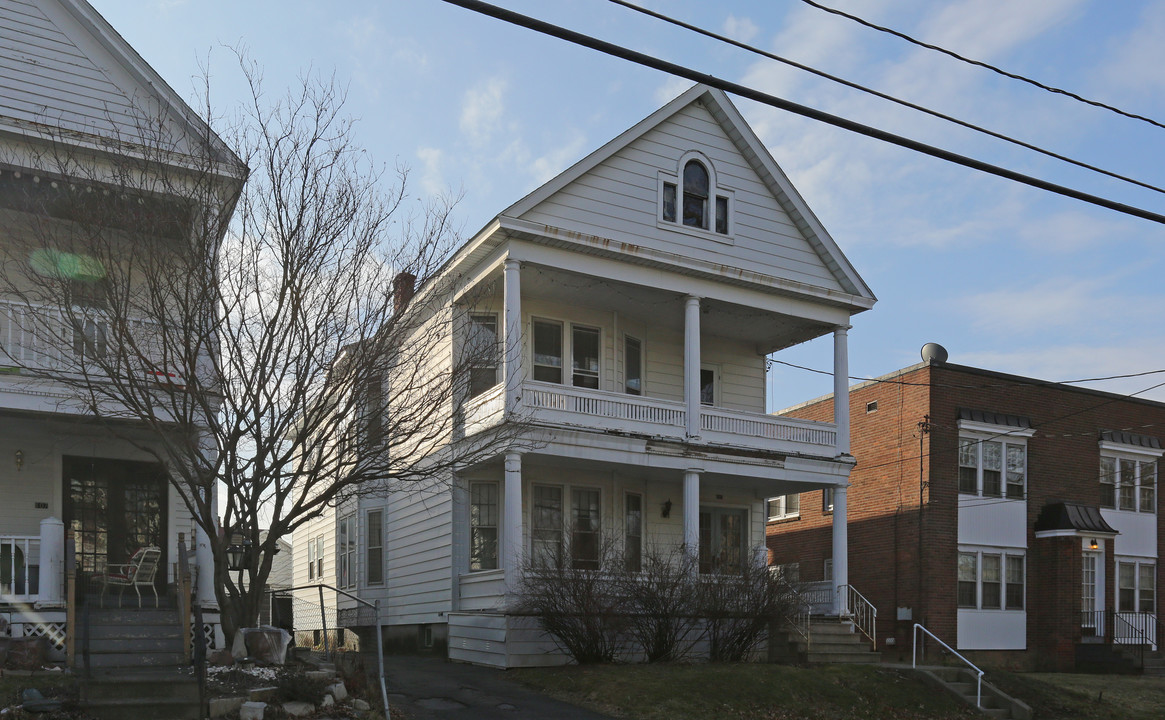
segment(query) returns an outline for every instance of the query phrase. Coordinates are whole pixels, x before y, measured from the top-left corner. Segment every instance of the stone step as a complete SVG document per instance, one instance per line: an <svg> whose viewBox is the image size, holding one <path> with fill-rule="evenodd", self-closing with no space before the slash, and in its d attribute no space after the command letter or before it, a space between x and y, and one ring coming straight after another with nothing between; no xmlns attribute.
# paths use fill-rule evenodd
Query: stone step
<svg viewBox="0 0 1165 720"><path fill-rule="evenodd" d="M91 627L102 625L178 625L179 619L178 611L171 609L156 609L150 608L140 609L109 609L91 608L89 615L89 623ZM83 620L83 614L79 620Z"/></svg>
<svg viewBox="0 0 1165 720"><path fill-rule="evenodd" d="M829 663L846 664L876 664L882 662L880 653L868 651L832 652L819 652L815 650L807 654L808 663L823 664Z"/></svg>
<svg viewBox="0 0 1165 720"><path fill-rule="evenodd" d="M184 653L180 652L105 652L95 653L90 651L89 663L92 668L126 668L141 667L176 668L185 663ZM80 658L81 663L85 662Z"/></svg>
<svg viewBox="0 0 1165 720"><path fill-rule="evenodd" d="M130 625L104 624L100 625L91 625L89 635L92 641L107 640L116 640L134 638L146 638L181 637L183 631L176 624Z"/></svg>
<svg viewBox="0 0 1165 720"><path fill-rule="evenodd" d="M181 636L170 636L91 639L89 646L89 654L130 653L171 652L182 653L184 648Z"/></svg>

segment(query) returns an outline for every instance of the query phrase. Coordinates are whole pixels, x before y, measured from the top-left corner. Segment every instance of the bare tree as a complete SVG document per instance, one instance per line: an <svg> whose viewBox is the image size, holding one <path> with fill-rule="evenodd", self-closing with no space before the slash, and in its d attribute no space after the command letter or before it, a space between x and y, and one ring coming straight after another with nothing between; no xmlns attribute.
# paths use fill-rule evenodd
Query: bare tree
<svg viewBox="0 0 1165 720"><path fill-rule="evenodd" d="M333 81L309 78L280 98L268 101L253 65L241 63L251 91L249 102L224 124L205 106L204 134L193 141L159 113L145 113L133 136L88 153L60 131L53 142L21 149L18 167L35 167L45 182L9 197L10 221L20 229L7 247L2 291L28 307L6 320L34 339L37 352L7 358L25 375L69 388L68 402L164 465L176 494L211 540L216 591L227 636L255 622L278 540L354 493L382 493L447 481L454 468L483 458L519 431L513 422L465 440L456 433L457 407L475 371L496 361L497 346L454 341L464 321L438 271L457 239L450 223L451 201L420 202L408 194L405 170L387 175L368 162L343 111L344 97ZM228 574L227 547L239 536L251 546L243 584ZM215 532L221 505L221 526L232 532Z"/></svg>

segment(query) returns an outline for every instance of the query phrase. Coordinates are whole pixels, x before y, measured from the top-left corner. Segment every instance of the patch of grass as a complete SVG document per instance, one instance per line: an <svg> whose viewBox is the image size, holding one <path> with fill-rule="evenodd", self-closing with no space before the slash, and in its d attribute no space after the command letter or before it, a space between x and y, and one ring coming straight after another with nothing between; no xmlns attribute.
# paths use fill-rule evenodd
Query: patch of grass
<svg viewBox="0 0 1165 720"><path fill-rule="evenodd" d="M1165 678L1113 675L1094 675L1059 673L1020 673L990 673L989 680L1002 690L1032 706L1035 720L1157 720L1165 716Z"/></svg>
<svg viewBox="0 0 1165 720"><path fill-rule="evenodd" d="M0 708L21 704L21 694L24 689L34 688L40 691L43 696L48 697L74 696L77 682L75 677L61 672L37 672L31 675L21 675L5 674L0 677Z"/></svg>
<svg viewBox="0 0 1165 720"><path fill-rule="evenodd" d="M952 696L937 693L921 682L894 669L874 666L828 666L811 669L767 664L704 664L700 665L652 665L567 667L511 671L518 681L566 701L620 718L640 720L693 720L709 718L755 718L759 720L834 720L898 718L904 720L931 718L940 720L981 717Z"/></svg>

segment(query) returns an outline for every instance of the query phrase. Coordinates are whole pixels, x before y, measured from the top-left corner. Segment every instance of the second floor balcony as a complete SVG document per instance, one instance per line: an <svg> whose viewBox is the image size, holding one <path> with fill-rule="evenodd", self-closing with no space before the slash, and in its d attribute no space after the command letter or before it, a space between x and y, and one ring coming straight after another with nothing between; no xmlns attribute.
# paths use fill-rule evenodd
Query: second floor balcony
<svg viewBox="0 0 1165 720"><path fill-rule="evenodd" d="M538 426L557 427L676 441L691 441L706 445L766 452L833 456L838 435L834 424L810 421L708 406L699 407L699 437L688 437L688 411L685 403L535 381L520 383L518 414L523 420ZM464 433L471 435L502 422L505 415L504 386L499 384L464 404Z"/></svg>

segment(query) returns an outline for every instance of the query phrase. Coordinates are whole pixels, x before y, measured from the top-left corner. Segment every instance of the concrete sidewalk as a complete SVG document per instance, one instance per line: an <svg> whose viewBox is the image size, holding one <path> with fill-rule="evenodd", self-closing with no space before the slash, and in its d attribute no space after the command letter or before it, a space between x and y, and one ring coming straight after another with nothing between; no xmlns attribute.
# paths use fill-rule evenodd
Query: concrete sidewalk
<svg viewBox="0 0 1165 720"><path fill-rule="evenodd" d="M385 655L385 669L390 703L405 712L410 720L425 720L443 718L530 720L536 719L571 720L610 720L609 717L549 698L508 679L504 671L459 663L451 663L440 658L414 655Z"/></svg>

